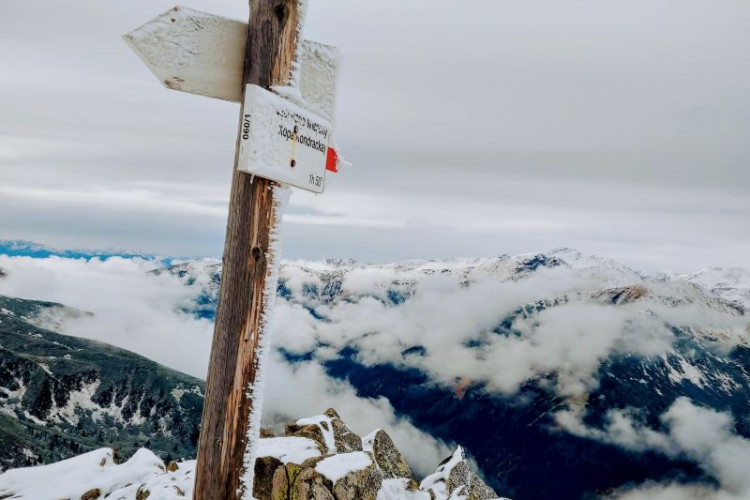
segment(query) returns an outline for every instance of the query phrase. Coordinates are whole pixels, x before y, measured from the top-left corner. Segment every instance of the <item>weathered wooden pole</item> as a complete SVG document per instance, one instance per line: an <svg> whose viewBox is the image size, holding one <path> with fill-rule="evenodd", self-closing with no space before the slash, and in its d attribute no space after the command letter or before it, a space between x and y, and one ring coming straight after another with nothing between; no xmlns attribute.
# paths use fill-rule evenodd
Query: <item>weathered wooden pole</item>
<svg viewBox="0 0 750 500"><path fill-rule="evenodd" d="M237 169L238 157L236 153L232 181L219 303L217 311L198 449L194 500L235 500L242 496L245 488L252 489L252 484L242 484L241 479L246 466L243 461L248 444L247 430L253 409L252 388L256 380L261 326L265 305L264 293L271 268L278 256L271 254L271 233L278 221L273 192L274 182L241 172ZM250 0L250 13L243 76L243 94L246 84L254 84L267 88L273 85L288 85L291 78L298 40L301 7L298 0ZM240 127L237 140L238 152L242 132Z"/></svg>

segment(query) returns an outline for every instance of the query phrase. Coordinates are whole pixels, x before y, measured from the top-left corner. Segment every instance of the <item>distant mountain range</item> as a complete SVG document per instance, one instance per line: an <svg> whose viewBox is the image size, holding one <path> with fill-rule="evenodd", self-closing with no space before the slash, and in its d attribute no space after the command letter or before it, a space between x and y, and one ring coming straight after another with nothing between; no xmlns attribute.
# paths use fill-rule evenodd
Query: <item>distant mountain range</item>
<svg viewBox="0 0 750 500"><path fill-rule="evenodd" d="M0 469L52 462L99 448L104 444L114 447L125 457L145 445L166 458L194 457L205 385L202 381L159 365L141 356L106 344L59 334L49 329L64 316L89 314L58 304L0 296Z"/></svg>
<svg viewBox="0 0 750 500"><path fill-rule="evenodd" d="M116 251L81 249L61 249L25 240L0 240L0 255L39 258L56 257L78 259L105 259L111 257L134 258L139 258L150 260L160 261L164 264L172 263L170 258L162 258L152 254L137 253Z"/></svg>
<svg viewBox="0 0 750 500"><path fill-rule="evenodd" d="M599 498L635 485L656 481L721 488L721 474L682 448L669 431L674 422L665 416L681 401L731 417L736 438L750 440L750 271L740 268L706 270L689 274L646 275L610 260L561 249L546 254L372 265L340 260L284 263L278 286L276 348L290 364L314 363L323 367L329 376L349 382L361 397L386 398L398 413L437 438L465 446L492 487L517 500ZM56 426L72 436L76 427L61 408L76 407L79 394L91 394L81 408L86 423L105 417L132 446L140 439L164 435L161 447L151 439L150 449L175 454L190 452L194 439L193 415L199 415L201 383L121 350L57 335L38 326L44 308L63 306L5 298L0 310L3 356L12 356L14 369L0 372L0 420L6 441L28 456L44 461L64 456L40 451L48 442L32 444L26 429L47 437ZM154 267L153 274L171 273L195 290L196 301L184 311L201 318L213 318L221 276L220 261L204 260ZM57 343L66 346L66 353L78 362L65 397L53 404L30 388L38 380L53 381L70 370ZM175 434L173 420L160 428L160 403L185 430ZM105 441L79 441L89 449L113 443ZM117 370L107 369L111 356L120 364Z"/></svg>
<svg viewBox="0 0 750 500"><path fill-rule="evenodd" d="M596 497L630 485L654 480L713 485L716 480L701 464L685 456L618 436L613 422L622 416L637 436L668 432L662 417L679 398L685 397L698 406L731 413L739 436L750 437L750 318L750 272L744 269L710 269L686 275L662 274L650 277L610 260L561 249L546 254L434 262L418 261L384 265L360 265L353 261L289 262L281 270L277 316L284 316L283 325L307 325L315 337L304 343L292 332L281 331L274 342L290 363L314 362L324 366L329 375L350 382L362 397L386 397L398 412L435 437L466 445L495 489L517 499L574 499ZM185 278L185 285L202 288L192 312L200 317L212 317L220 282L219 261L186 262L163 270ZM427 318L431 315L450 321L468 314L451 327ZM556 333L566 338L556 343ZM522 375L503 376L518 370Z"/></svg>

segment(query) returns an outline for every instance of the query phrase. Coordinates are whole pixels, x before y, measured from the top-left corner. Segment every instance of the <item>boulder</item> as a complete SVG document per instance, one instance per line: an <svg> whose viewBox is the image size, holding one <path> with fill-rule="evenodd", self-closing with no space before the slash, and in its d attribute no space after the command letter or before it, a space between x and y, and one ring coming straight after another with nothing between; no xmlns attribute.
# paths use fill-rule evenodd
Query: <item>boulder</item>
<svg viewBox="0 0 750 500"><path fill-rule="evenodd" d="M100 489L96 488L90 490L86 492L81 496L81 500L93 500L97 499L101 496L101 492Z"/></svg>
<svg viewBox="0 0 750 500"><path fill-rule="evenodd" d="M276 469L272 479L271 500L289 500L291 498L291 493L292 487L296 481L302 469L299 465L290 463L283 465ZM259 498L256 493L255 497Z"/></svg>
<svg viewBox="0 0 750 500"><path fill-rule="evenodd" d="M260 438L271 438L276 437L273 431L269 429L265 428L261 428L260 431Z"/></svg>
<svg viewBox="0 0 750 500"><path fill-rule="evenodd" d="M359 435L350 429L341 419L335 409L329 408L324 414L330 418L337 453L344 453L363 450L362 441Z"/></svg>
<svg viewBox="0 0 750 500"><path fill-rule="evenodd" d="M498 495L475 473L471 470L466 461L463 449L459 446L453 454L442 462L435 473L424 478L420 487L424 491L429 492L431 496L442 499L448 497L459 496L468 500L480 500L497 499Z"/></svg>
<svg viewBox="0 0 750 500"><path fill-rule="evenodd" d="M376 500L379 491L383 481L383 473L373 459L371 454L367 452L343 453L328 457L320 461L316 466L315 470L333 482L332 490L335 500Z"/></svg>
<svg viewBox="0 0 750 500"><path fill-rule="evenodd" d="M446 483L448 491L452 493L456 489L463 487L463 494L468 496L469 500L479 500L496 499L498 496L493 489L488 486L476 473L471 470L465 460L454 466L449 475Z"/></svg>
<svg viewBox="0 0 750 500"><path fill-rule="evenodd" d="M315 424L298 425L297 423L290 423L286 425L285 433L287 437L304 437L315 441L322 456L329 453L333 453L336 450L328 450L323 432L328 424L322 421L321 425Z"/></svg>
<svg viewBox="0 0 750 500"><path fill-rule="evenodd" d="M412 479L412 472L405 460L403 456L397 448L388 434L381 429L364 439L368 442L368 446L373 454L374 459L384 474L384 478L401 478Z"/></svg>
<svg viewBox="0 0 750 500"><path fill-rule="evenodd" d="M329 480L312 468L307 468L300 472L290 490L289 500L337 500L331 492L331 481Z"/></svg>
<svg viewBox="0 0 750 500"><path fill-rule="evenodd" d="M254 496L259 500L272 500L272 484L276 469L283 468L283 464L278 458L266 456L256 458L254 468L253 491Z"/></svg>

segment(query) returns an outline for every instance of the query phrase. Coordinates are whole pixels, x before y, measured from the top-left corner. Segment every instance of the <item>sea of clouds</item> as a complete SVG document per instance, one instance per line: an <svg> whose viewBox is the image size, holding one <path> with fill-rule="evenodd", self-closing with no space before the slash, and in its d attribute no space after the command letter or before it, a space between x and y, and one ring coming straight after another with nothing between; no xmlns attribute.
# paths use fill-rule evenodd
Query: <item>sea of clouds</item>
<svg viewBox="0 0 750 500"><path fill-rule="evenodd" d="M644 281L637 273L582 270L563 267L538 270L521 279L500 280L474 273L471 286L465 286L466 273L413 273L400 267L362 267L346 274L341 286L357 300L311 303L327 321L318 321L300 301L277 300L272 344L294 354L313 353L311 360L290 364L277 352L272 353L268 371L264 417L268 425L277 425L290 418L318 414L332 405L356 431L365 434L377 427L387 428L418 474L429 473L450 451L452 444L435 440L395 413L388 400L359 398L350 383L328 377L321 364L346 346L357 348L359 361L365 364L389 363L418 368L438 383L452 388L464 380L481 383L490 391L512 396L527 379L555 373L555 389L562 397L579 398L597 387L597 366L612 353L657 356L671 352L674 335L664 325L664 319L684 327L708 327L722 333L726 350L748 339L748 318L720 308L700 289L684 281L649 283L657 296L688 296L690 300L674 303L652 302L647 310L635 303L614 307L595 300L569 300L513 324L521 335L491 335L499 319L523 305L544 298L589 297L592 290ZM0 256L0 267L7 274L0 279L0 294L57 302L94 314L68 318L63 324L63 332L117 345L198 377L205 377L213 329L212 321L197 318L188 311L202 290L169 273L149 273L160 265L154 261L113 257L105 260L12 257ZM561 431L639 451L654 450L666 455L691 459L718 480L715 487L672 484L636 484L619 497L626 500L685 498L689 499L736 500L750 498L750 482L745 471L750 460L750 441L735 433L730 415L699 407L686 399L679 399L662 417L665 430L656 431L643 425L636 414L627 409L611 411L604 429L587 428L574 408L557 412L556 419ZM322 263L287 263L280 276L295 291L315 278L310 269L321 269ZM419 274L417 291L397 308L383 299L396 274L407 283ZM424 346L424 355L403 355L406 348Z"/></svg>

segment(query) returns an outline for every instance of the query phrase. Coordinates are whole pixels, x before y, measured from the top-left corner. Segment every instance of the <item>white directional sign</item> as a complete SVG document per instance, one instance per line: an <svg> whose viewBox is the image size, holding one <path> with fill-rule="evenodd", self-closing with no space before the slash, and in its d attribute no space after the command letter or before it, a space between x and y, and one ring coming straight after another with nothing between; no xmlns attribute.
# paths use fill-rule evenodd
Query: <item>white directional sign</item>
<svg viewBox="0 0 750 500"><path fill-rule="evenodd" d="M318 193L324 192L325 184L326 161L332 129L329 121L273 93L255 85L248 85L245 94L244 114L241 118L241 130L238 169L256 175Z"/></svg>
<svg viewBox="0 0 750 500"><path fill-rule="evenodd" d="M248 28L247 23L218 16L183 7L177 6L124 36L128 43L160 81L171 89L237 102L242 99L242 78ZM300 47L300 91L304 100L332 119L334 112L335 77L338 65L338 55L336 49L316 42L302 40Z"/></svg>

